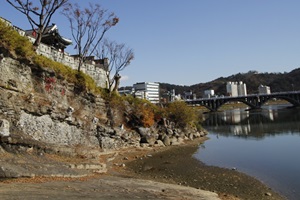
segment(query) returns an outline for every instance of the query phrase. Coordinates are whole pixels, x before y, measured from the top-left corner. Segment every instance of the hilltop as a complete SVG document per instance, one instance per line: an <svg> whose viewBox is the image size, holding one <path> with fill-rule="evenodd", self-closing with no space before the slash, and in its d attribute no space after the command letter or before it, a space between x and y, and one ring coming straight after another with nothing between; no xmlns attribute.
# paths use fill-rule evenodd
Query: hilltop
<svg viewBox="0 0 300 200"><path fill-rule="evenodd" d="M204 83L200 83L189 86L183 86L165 83L160 83L160 87L162 94L175 88L176 94L182 94L186 91L193 91L198 97L202 97L204 90L213 89L216 95L226 95L226 83L229 81L234 82L239 81L243 81L247 86L247 94L253 94L258 93L258 87L260 84L270 86L272 92L278 92L296 90L300 90L300 85L298 81L300 77L300 67L289 72L279 73L260 73L256 71L250 71L246 73L239 73L226 77L220 77L216 79L209 82Z"/></svg>

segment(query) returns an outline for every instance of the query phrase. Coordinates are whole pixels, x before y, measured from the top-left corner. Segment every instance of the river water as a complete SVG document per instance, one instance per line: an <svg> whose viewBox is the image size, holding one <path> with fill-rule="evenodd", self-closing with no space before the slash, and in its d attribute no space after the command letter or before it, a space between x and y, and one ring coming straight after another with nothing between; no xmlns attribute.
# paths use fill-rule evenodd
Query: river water
<svg viewBox="0 0 300 200"><path fill-rule="evenodd" d="M246 109L239 109L231 110L205 115L204 128L209 131L210 140L206 141L204 145L201 145L194 156L199 160L209 165L235 169L255 177L273 189L289 199L300 199L300 109L294 109L286 108L291 105L278 105L274 106L266 106L260 111L243 111Z"/></svg>

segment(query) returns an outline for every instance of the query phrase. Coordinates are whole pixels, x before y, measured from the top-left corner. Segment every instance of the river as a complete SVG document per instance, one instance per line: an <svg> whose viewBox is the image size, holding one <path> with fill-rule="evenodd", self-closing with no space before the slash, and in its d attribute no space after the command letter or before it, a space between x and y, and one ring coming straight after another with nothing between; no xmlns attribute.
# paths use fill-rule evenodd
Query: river
<svg viewBox="0 0 300 200"><path fill-rule="evenodd" d="M194 156L199 160L209 165L235 169L255 177L273 189L289 199L300 199L300 158L299 154L300 150L300 110L287 108L289 105L277 105L273 106L264 106L262 111L246 111L243 109L237 109L214 113L206 114L205 117L204 128L209 131L210 140L206 141L204 145L200 145L198 150Z"/></svg>

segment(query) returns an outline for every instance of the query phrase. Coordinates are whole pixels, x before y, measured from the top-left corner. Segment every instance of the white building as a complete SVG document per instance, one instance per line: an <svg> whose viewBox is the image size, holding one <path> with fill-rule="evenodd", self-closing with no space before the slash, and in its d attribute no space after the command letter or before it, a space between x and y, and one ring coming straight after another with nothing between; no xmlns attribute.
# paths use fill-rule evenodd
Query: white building
<svg viewBox="0 0 300 200"><path fill-rule="evenodd" d="M238 96L238 93L237 84L234 84L237 82L227 82L226 87L226 89L228 96L232 96L233 97Z"/></svg>
<svg viewBox="0 0 300 200"><path fill-rule="evenodd" d="M240 96L246 96L247 94L246 84L241 81L239 82L227 82L226 87L227 93L228 95L233 97Z"/></svg>
<svg viewBox="0 0 300 200"><path fill-rule="evenodd" d="M271 94L271 91L269 86L260 85L258 88L259 94Z"/></svg>
<svg viewBox="0 0 300 200"><path fill-rule="evenodd" d="M204 98L210 98L214 96L215 95L214 90L205 90L204 93Z"/></svg>
<svg viewBox="0 0 300 200"><path fill-rule="evenodd" d="M133 85L134 90L135 92L135 96L139 98L147 99L148 100L152 103L159 103L159 83L149 82L141 82Z"/></svg>
<svg viewBox="0 0 300 200"><path fill-rule="evenodd" d="M241 81L239 82L237 88L238 86L238 96L247 96L247 93L246 84Z"/></svg>

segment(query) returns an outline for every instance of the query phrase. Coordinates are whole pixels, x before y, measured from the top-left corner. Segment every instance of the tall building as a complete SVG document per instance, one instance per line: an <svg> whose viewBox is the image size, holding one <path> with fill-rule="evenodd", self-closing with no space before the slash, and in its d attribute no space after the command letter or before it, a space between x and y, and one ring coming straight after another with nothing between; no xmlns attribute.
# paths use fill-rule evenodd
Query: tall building
<svg viewBox="0 0 300 200"><path fill-rule="evenodd" d="M271 91L269 86L260 85L258 88L259 94L271 94Z"/></svg>
<svg viewBox="0 0 300 200"><path fill-rule="evenodd" d="M214 90L205 90L204 93L204 98L210 98L214 96L215 94L214 95Z"/></svg>
<svg viewBox="0 0 300 200"><path fill-rule="evenodd" d="M236 82L227 82L226 87L226 89L228 96L232 96L233 97L238 96L237 84L234 83Z"/></svg>
<svg viewBox="0 0 300 200"><path fill-rule="evenodd" d="M191 99L196 99L196 94L195 94L191 91L187 91L189 92L184 92L183 97L184 99L189 100L187 99L193 100Z"/></svg>
<svg viewBox="0 0 300 200"><path fill-rule="evenodd" d="M133 85L134 91L135 91L135 95L136 97L146 99L152 103L159 103L159 83L149 82L141 82Z"/></svg>
<svg viewBox="0 0 300 200"><path fill-rule="evenodd" d="M238 86L238 96L247 96L247 93L246 84L241 81L239 82L237 88Z"/></svg>
<svg viewBox="0 0 300 200"><path fill-rule="evenodd" d="M237 82L227 82L226 87L227 93L228 95L233 97L240 96L246 96L247 94L246 84L241 81Z"/></svg>

